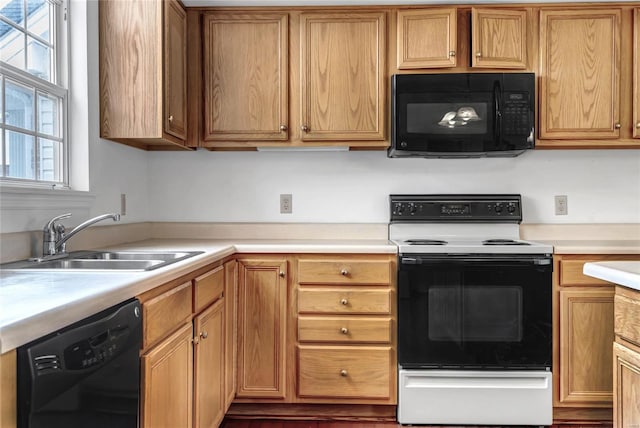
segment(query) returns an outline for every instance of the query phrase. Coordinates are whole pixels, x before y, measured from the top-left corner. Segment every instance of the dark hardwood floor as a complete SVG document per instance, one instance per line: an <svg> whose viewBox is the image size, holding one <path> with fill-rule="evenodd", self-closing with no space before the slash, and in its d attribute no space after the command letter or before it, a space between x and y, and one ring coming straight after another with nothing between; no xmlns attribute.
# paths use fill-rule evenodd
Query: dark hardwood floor
<svg viewBox="0 0 640 428"><path fill-rule="evenodd" d="M393 422L360 422L338 421L305 421L283 420L237 419L226 419L220 428L398 428L404 426ZM608 423L599 424L599 423L585 425L579 424L571 424L553 425L553 428L611 428L612 424ZM463 427L448 425L441 428L463 428ZM416 427L425 428L436 428L436 426L425 426L421 425ZM493 428L491 427L483 426L478 428ZM466 425L464 428L473 428Z"/></svg>

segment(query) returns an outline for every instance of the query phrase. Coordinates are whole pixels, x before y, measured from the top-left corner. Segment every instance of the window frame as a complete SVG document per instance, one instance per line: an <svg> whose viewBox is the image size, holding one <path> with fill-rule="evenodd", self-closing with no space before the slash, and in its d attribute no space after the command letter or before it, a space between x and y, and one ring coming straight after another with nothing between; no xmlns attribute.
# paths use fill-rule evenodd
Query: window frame
<svg viewBox="0 0 640 428"><path fill-rule="evenodd" d="M37 150L38 138L42 138L62 142L62 162L61 181L47 181L39 179L28 179L4 176L4 171L0 171L0 186L29 189L61 189L70 190L70 161L71 141L69 133L69 73L71 61L69 43L69 0L44 0L52 5L51 24L53 53L52 58L52 80L48 81L19 68L0 61L0 83L2 87L0 93L3 98L0 102L4 113L5 84L7 80L26 86L34 92L34 113L37 122L38 114L38 104L37 97L39 93L45 96L51 96L60 99L58 124L60 138L54 138L50 135L39 132L36 122L33 131L14 127L3 122L0 131L16 131L34 138L34 146ZM40 163L40 156L37 156L36 163ZM1 156L5 156L6 152L2 150ZM6 143L2 135L2 144ZM30 34L27 29L26 35Z"/></svg>

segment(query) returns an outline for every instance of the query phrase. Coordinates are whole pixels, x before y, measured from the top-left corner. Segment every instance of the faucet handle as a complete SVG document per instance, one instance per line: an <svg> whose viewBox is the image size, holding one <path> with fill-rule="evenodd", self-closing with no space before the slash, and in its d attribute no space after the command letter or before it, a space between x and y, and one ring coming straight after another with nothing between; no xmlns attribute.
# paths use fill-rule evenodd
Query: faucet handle
<svg viewBox="0 0 640 428"><path fill-rule="evenodd" d="M51 230L53 230L54 225L56 221L68 218L69 218L73 215L70 213L66 213L60 215L53 218L47 222L44 228L44 231L47 232Z"/></svg>

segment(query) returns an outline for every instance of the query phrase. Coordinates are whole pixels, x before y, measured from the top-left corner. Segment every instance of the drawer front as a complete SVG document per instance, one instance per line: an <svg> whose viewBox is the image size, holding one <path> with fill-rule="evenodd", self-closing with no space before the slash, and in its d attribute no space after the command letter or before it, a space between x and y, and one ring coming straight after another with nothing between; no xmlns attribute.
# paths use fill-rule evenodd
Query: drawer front
<svg viewBox="0 0 640 428"><path fill-rule="evenodd" d="M309 317L302 316L298 318L298 340L301 342L358 342L391 343L391 318L337 317Z"/></svg>
<svg viewBox="0 0 640 428"><path fill-rule="evenodd" d="M143 318L143 347L145 348L159 339L166 335L179 326L191 316L192 304L192 289L191 282L187 282L142 304Z"/></svg>
<svg viewBox="0 0 640 428"><path fill-rule="evenodd" d="M360 398L390 399L392 388L390 384L391 374L391 347L308 347L300 346L298 356L299 368L298 375L299 397Z"/></svg>
<svg viewBox="0 0 640 428"><path fill-rule="evenodd" d="M300 284L351 284L388 285L391 279L390 262L386 261L314 260L300 260L298 266L298 279Z"/></svg>
<svg viewBox="0 0 640 428"><path fill-rule="evenodd" d="M640 292L635 293L624 290L620 291L621 287L617 287L614 303L614 328L616 335L639 346L640 346L640 299ZM639 299L634 298L636 293Z"/></svg>
<svg viewBox="0 0 640 428"><path fill-rule="evenodd" d="M224 266L220 266L194 279L194 312L198 312L203 309L222 295L224 291Z"/></svg>
<svg viewBox="0 0 640 428"><path fill-rule="evenodd" d="M588 276L583 274L583 267L585 263L599 260L582 259L584 260L560 260L560 285L564 286L571 285L612 285L611 283Z"/></svg>
<svg viewBox="0 0 640 428"><path fill-rule="evenodd" d="M298 295L298 307L299 313L324 313L341 314L345 313L354 314L389 314L391 305L390 300L390 290L386 289L377 290L331 289L300 289Z"/></svg>

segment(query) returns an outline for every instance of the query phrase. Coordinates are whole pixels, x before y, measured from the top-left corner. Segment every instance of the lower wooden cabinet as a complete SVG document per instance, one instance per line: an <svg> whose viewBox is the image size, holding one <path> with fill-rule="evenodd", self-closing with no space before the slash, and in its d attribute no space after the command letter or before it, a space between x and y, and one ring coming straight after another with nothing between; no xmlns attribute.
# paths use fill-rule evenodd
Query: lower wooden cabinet
<svg viewBox="0 0 640 428"><path fill-rule="evenodd" d="M619 428L627 428L640 426L640 352L626 347L618 343L614 343L614 395L615 399L614 403L614 427Z"/></svg>
<svg viewBox="0 0 640 428"><path fill-rule="evenodd" d="M193 381L193 365L192 326L189 322L147 353L141 357L141 379L142 409L140 426L147 428L163 428L192 427Z"/></svg>
<svg viewBox="0 0 640 428"><path fill-rule="evenodd" d="M583 263L596 261L640 259L638 255L556 255L554 259L554 360L553 364L554 384L554 419L579 421L598 420L611 420L614 397L613 365L614 361L612 346L614 339L614 299L615 289L613 284L583 275Z"/></svg>
<svg viewBox="0 0 640 428"><path fill-rule="evenodd" d="M287 334L287 261L283 258L265 258L263 259L239 259L238 265L238 372L236 398L241 399L263 399L284 400L287 396L286 380L287 360L286 356Z"/></svg>

